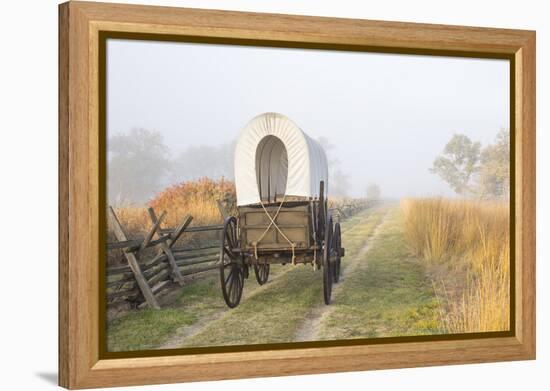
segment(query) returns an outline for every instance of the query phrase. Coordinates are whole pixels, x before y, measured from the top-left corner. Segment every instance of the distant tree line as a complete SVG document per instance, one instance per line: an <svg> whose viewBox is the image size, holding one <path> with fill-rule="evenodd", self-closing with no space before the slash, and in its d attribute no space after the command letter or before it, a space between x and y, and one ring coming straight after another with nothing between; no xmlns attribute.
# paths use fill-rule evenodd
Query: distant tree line
<svg viewBox="0 0 550 391"><path fill-rule="evenodd" d="M446 145L441 155L436 158L430 171L439 176L459 195L464 196L478 197L484 199L508 199L510 190L510 134L509 129L501 129L492 144L482 147L480 142L474 142L464 134L455 134Z"/></svg>
<svg viewBox="0 0 550 391"><path fill-rule="evenodd" d="M164 144L160 133L143 129L132 129L129 133L110 136L107 142L107 156L108 160L107 175L107 187L109 204L120 205L145 202L161 185L172 168L174 163L170 160L170 151Z"/></svg>
<svg viewBox="0 0 550 391"><path fill-rule="evenodd" d="M215 146L190 146L173 157L170 150L165 144L161 132L140 128L135 128L126 133L115 134L108 139L107 147L108 153L108 177L107 182L109 203L116 205L143 204L169 185L206 177L214 179L223 178L234 180L234 159L235 141ZM347 192L350 186L349 176L342 171L339 160L332 156L333 145L325 137L318 140L325 149L329 160L329 168L330 194L336 196L347 196Z"/></svg>
<svg viewBox="0 0 550 391"><path fill-rule="evenodd" d="M216 146L191 146L173 157L170 150L165 144L160 132L141 128L135 128L126 133L117 134L110 137L107 144L108 156L108 192L109 202L116 205L143 204L170 184L197 179L202 177L217 178L224 177L233 180L233 159L234 143L229 143Z"/></svg>

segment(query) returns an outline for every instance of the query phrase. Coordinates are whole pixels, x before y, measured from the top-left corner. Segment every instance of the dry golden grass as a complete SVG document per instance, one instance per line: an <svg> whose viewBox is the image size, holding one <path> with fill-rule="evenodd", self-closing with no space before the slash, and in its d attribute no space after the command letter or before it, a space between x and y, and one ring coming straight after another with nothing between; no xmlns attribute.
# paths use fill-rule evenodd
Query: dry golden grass
<svg viewBox="0 0 550 391"><path fill-rule="evenodd" d="M135 237L144 236L152 226L147 210L148 206L152 207L158 215L164 211L168 212L163 224L164 228L178 226L187 214L193 217L192 226L221 224L223 220L216 201L221 201L231 214L234 210L236 202L234 183L223 179L215 180L204 178L195 181L189 181L174 185L157 194L146 206L139 207L131 206L115 208L115 212L129 237ZM198 242L216 237L216 233L206 233L202 234L184 234L182 238L187 244L194 245ZM108 264L116 263L123 259L121 251L110 251L108 257ZM109 242L115 239L109 230Z"/></svg>
<svg viewBox="0 0 550 391"><path fill-rule="evenodd" d="M219 224L223 221L217 205L217 201L221 201L230 212L235 208L236 200L234 183L223 179L218 180L214 180L207 178L203 178L196 181L188 181L169 187L157 195L148 205L152 207L157 211L167 211L166 225L171 226L175 226L180 223L182 218L189 214L193 216L193 225L206 225Z"/></svg>
<svg viewBox="0 0 550 391"><path fill-rule="evenodd" d="M427 262L428 268L434 277L434 287L441 300L441 321L448 332L455 333L469 332L500 331L509 329L509 281L510 277L509 264L510 257L509 208L508 203L493 201L448 200L439 198L429 199L407 199L400 202L404 214L405 234L409 244L416 254Z"/></svg>

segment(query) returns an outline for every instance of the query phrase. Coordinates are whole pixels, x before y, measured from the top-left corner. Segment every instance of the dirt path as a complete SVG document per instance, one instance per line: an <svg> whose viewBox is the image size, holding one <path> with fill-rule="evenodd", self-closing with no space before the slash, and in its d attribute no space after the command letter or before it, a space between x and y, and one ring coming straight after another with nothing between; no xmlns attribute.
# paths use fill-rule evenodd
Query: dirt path
<svg viewBox="0 0 550 391"><path fill-rule="evenodd" d="M315 307L308 315L297 331L295 336L294 341L298 342L303 341L312 341L317 339L317 335L319 331L320 326L325 318L335 307L339 296L344 288L345 290L346 276L351 275L354 271L362 262L366 262L365 256L371 247L373 242L380 232L380 228L383 224L387 216L387 212L371 234L365 240L365 242L357 254L352 257L346 258L341 272L339 283L333 285L332 296L332 301L331 305L327 305L323 304Z"/></svg>
<svg viewBox="0 0 550 391"><path fill-rule="evenodd" d="M171 349L178 348L184 345L187 340L198 334L211 323L221 319L232 312L225 307L223 307L208 315L201 318L195 323L189 326L184 326L178 329L172 337L160 346L157 349ZM254 284L243 291L242 301L249 299L271 287L272 283L276 281L289 272L292 268L285 268L269 279L267 283L261 286ZM256 283L253 269L251 269L249 279L255 283Z"/></svg>

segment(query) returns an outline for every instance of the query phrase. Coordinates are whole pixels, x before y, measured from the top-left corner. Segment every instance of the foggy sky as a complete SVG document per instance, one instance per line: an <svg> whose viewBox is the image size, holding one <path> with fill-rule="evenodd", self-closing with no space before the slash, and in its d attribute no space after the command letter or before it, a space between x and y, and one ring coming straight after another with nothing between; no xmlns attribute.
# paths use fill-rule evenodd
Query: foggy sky
<svg viewBox="0 0 550 391"><path fill-rule="evenodd" d="M485 145L491 142L501 127L509 127L509 62L505 60L488 60L424 56L342 52L330 51L116 40L109 39L107 47L107 135L127 132L132 128L139 127L160 131L174 158L190 145L217 145L234 140L248 121L262 112L278 112L286 115L312 137L326 136L335 147L331 152L341 163L341 169L350 175L351 186L350 195L363 196L368 182L378 182L384 196L454 195L447 184L427 170L454 133L463 133Z"/></svg>

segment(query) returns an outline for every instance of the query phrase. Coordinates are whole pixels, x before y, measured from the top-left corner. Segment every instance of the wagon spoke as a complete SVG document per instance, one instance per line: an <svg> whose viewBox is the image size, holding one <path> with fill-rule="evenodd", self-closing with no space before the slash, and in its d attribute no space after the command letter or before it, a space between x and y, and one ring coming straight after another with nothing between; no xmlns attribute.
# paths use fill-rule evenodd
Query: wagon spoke
<svg viewBox="0 0 550 391"><path fill-rule="evenodd" d="M234 302L236 301L236 295L238 291L239 287L239 280L238 276L234 276L236 277L232 278L231 283L230 293L231 301Z"/></svg>
<svg viewBox="0 0 550 391"><path fill-rule="evenodd" d="M228 272L228 277L226 281L226 284L228 284L228 288L227 288L230 293L234 284L234 280L235 280L233 276L234 274L234 270L232 267L229 273Z"/></svg>
<svg viewBox="0 0 550 391"><path fill-rule="evenodd" d="M236 238L236 227L232 226L231 233L231 238L230 243L232 248L235 248L236 246L237 241Z"/></svg>
<svg viewBox="0 0 550 391"><path fill-rule="evenodd" d="M231 234L229 232L225 232L227 233L225 234L227 243L230 246L232 246Z"/></svg>
<svg viewBox="0 0 550 391"><path fill-rule="evenodd" d="M254 265L254 270L256 277L257 282L261 285L262 285L267 282L269 274L270 266L268 263L262 263L264 264L260 264Z"/></svg>
<svg viewBox="0 0 550 391"><path fill-rule="evenodd" d="M234 287L233 291L234 289L233 295L234 293L234 299L235 301L238 292L240 288L240 281L239 274L238 271L234 279L235 281Z"/></svg>
<svg viewBox="0 0 550 391"><path fill-rule="evenodd" d="M224 253L227 254L228 257L233 258L234 256L234 255L228 248L224 247L223 250Z"/></svg>
<svg viewBox="0 0 550 391"><path fill-rule="evenodd" d="M233 290L234 284L234 279L231 279L230 283L228 287L229 302L234 303L234 288Z"/></svg>
<svg viewBox="0 0 550 391"><path fill-rule="evenodd" d="M236 301L240 291L242 287L242 280L239 278L237 278L237 282L235 292L235 301Z"/></svg>
<svg viewBox="0 0 550 391"><path fill-rule="evenodd" d="M226 277L225 282L226 286L228 284L230 280L233 275L234 270L232 267L230 271L228 274L227 279Z"/></svg>

